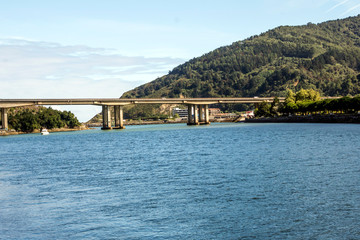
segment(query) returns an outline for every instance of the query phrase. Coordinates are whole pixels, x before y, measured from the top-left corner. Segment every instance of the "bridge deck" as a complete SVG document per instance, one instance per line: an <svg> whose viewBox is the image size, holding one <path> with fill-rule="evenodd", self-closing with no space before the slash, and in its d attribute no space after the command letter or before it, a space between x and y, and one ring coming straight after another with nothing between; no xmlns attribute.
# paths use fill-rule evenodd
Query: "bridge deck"
<svg viewBox="0 0 360 240"><path fill-rule="evenodd" d="M133 104L205 104L215 104L222 103L226 104L235 103L260 103L264 101L268 102L272 102L274 99L274 97L254 97L250 98L246 97L240 98L135 98L131 99L109 98L91 98L57 99L0 99L0 108L19 107L23 106L40 105L97 105L104 106L108 105L115 106L119 106ZM283 97L278 97L279 101L282 102L286 99ZM337 97L322 97L322 99L335 98L339 98Z"/></svg>
<svg viewBox="0 0 360 240"><path fill-rule="evenodd" d="M0 108L2 123L2 129L8 130L8 121L7 114L8 108L17 107L39 105L97 105L102 106L103 118L103 130L112 129L111 120L111 112L110 108L114 107L115 117L115 128L124 128L123 123L123 106L131 104L184 104L188 105L188 125L209 124L209 113L208 104L250 103L272 102L275 97L254 97L252 98L143 98L131 99L109 98L88 98L66 99L0 99ZM283 97L278 98L280 102L284 102L285 98Z"/></svg>
<svg viewBox="0 0 360 240"><path fill-rule="evenodd" d="M0 99L0 107L6 108L10 107L14 107L34 105L117 105L140 104L202 104L231 103L259 103L265 101L273 101L273 97L258 98L253 98L144 98L130 99L108 98L85 98L63 99ZM285 98L279 98L280 101L284 101Z"/></svg>

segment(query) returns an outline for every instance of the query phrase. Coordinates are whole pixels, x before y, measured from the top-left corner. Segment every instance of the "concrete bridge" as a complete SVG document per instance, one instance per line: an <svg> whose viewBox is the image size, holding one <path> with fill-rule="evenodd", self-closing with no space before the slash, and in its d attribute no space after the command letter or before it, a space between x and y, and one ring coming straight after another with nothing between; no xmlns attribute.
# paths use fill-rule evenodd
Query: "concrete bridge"
<svg viewBox="0 0 360 240"><path fill-rule="evenodd" d="M123 120L123 108L125 105L136 104L183 104L188 106L188 125L209 124L209 114L208 105L213 104L255 103L255 105L264 101L271 102L275 99L272 97L254 97L252 98L150 98L125 99L113 98L101 98L57 99L0 99L0 104L2 124L2 129L8 130L8 118L7 114L8 108L41 105L95 105L102 106L103 125L102 129L124 129ZM114 109L115 126L113 128L111 121L111 110L112 106ZM282 102L286 99L281 97L278 99Z"/></svg>

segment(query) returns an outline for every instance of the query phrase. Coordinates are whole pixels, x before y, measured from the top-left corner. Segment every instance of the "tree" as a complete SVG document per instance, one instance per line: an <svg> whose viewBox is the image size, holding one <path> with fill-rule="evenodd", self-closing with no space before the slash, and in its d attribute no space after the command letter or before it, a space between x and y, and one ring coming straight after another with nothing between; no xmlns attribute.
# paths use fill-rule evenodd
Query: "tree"
<svg viewBox="0 0 360 240"><path fill-rule="evenodd" d="M272 103L271 102L270 110L270 114L273 116L278 116L279 112L278 114L279 105L280 101L278 97L275 97Z"/></svg>
<svg viewBox="0 0 360 240"><path fill-rule="evenodd" d="M60 113L61 120L62 119L64 121L66 126L70 128L74 128L79 126L81 125L80 123L73 113L69 111L64 111Z"/></svg>
<svg viewBox="0 0 360 240"><path fill-rule="evenodd" d="M260 103L258 108L255 109L254 113L255 117L267 117L271 116L270 109L270 104L268 104L268 103L264 101Z"/></svg>
<svg viewBox="0 0 360 240"><path fill-rule="evenodd" d="M287 92L285 100L285 105L289 103L295 103L296 101L296 96L294 92L292 90L288 89Z"/></svg>
<svg viewBox="0 0 360 240"><path fill-rule="evenodd" d="M294 102L289 102L285 104L284 105L281 109L281 112L287 114L295 114L298 110L298 105Z"/></svg>
<svg viewBox="0 0 360 240"><path fill-rule="evenodd" d="M295 102L310 100L311 100L311 98L310 94L308 90L301 89L300 91L296 92L295 97Z"/></svg>
<svg viewBox="0 0 360 240"><path fill-rule="evenodd" d="M320 98L320 94L319 92L314 90L315 89L309 89L310 90L307 90L308 94L308 98L307 100L314 101L318 101L322 98Z"/></svg>
<svg viewBox="0 0 360 240"><path fill-rule="evenodd" d="M306 113L311 112L309 108L309 106L314 102L310 101L301 101L296 104L298 108L297 111L298 112L302 113L303 114L308 114Z"/></svg>
<svg viewBox="0 0 360 240"><path fill-rule="evenodd" d="M24 110L26 111L16 113L16 115L10 115L9 118L9 126L17 131L27 132L31 132L35 130L36 129L40 128L40 125L38 120L38 116L37 116L32 112L28 109Z"/></svg>
<svg viewBox="0 0 360 240"><path fill-rule="evenodd" d="M360 111L360 96L357 96L353 98L352 97L351 104L354 110L354 111L358 112L356 111Z"/></svg>
<svg viewBox="0 0 360 240"><path fill-rule="evenodd" d="M31 132L42 127L50 129L57 128L66 127L73 128L81 125L80 123L73 113L66 111L62 112L51 108L39 107L34 109L24 108L18 108L9 114L9 124L10 128L20 131L27 132Z"/></svg>

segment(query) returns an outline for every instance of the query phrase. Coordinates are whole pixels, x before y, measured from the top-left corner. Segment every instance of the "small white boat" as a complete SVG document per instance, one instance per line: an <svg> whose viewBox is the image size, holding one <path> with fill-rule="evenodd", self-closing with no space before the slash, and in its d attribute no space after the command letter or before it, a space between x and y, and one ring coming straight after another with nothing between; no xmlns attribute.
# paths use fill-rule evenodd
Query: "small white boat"
<svg viewBox="0 0 360 240"><path fill-rule="evenodd" d="M41 135L49 135L49 133L47 129L42 129L41 131Z"/></svg>

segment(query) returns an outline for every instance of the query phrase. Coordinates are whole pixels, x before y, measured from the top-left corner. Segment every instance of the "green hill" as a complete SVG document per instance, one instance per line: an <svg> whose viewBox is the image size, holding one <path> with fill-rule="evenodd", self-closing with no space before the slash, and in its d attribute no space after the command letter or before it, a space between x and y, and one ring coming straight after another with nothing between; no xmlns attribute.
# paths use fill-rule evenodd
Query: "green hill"
<svg viewBox="0 0 360 240"><path fill-rule="evenodd" d="M122 98L159 97L241 97L264 96L285 96L287 88L297 92L302 88L306 89L313 88L325 96L354 95L360 94L360 14L359 16L316 24L309 23L303 26L281 26L245 40L236 42L228 46L221 47L200 57L191 60L175 68L166 75L123 94Z"/></svg>
<svg viewBox="0 0 360 240"><path fill-rule="evenodd" d="M37 129L44 128L50 129L61 128L77 128L81 126L81 124L75 116L74 114L69 111L61 111L50 108L52 107L47 108L42 106L25 106L27 107L10 108L8 113L9 117L8 121L9 123L9 128L17 131L26 132L32 132Z"/></svg>

